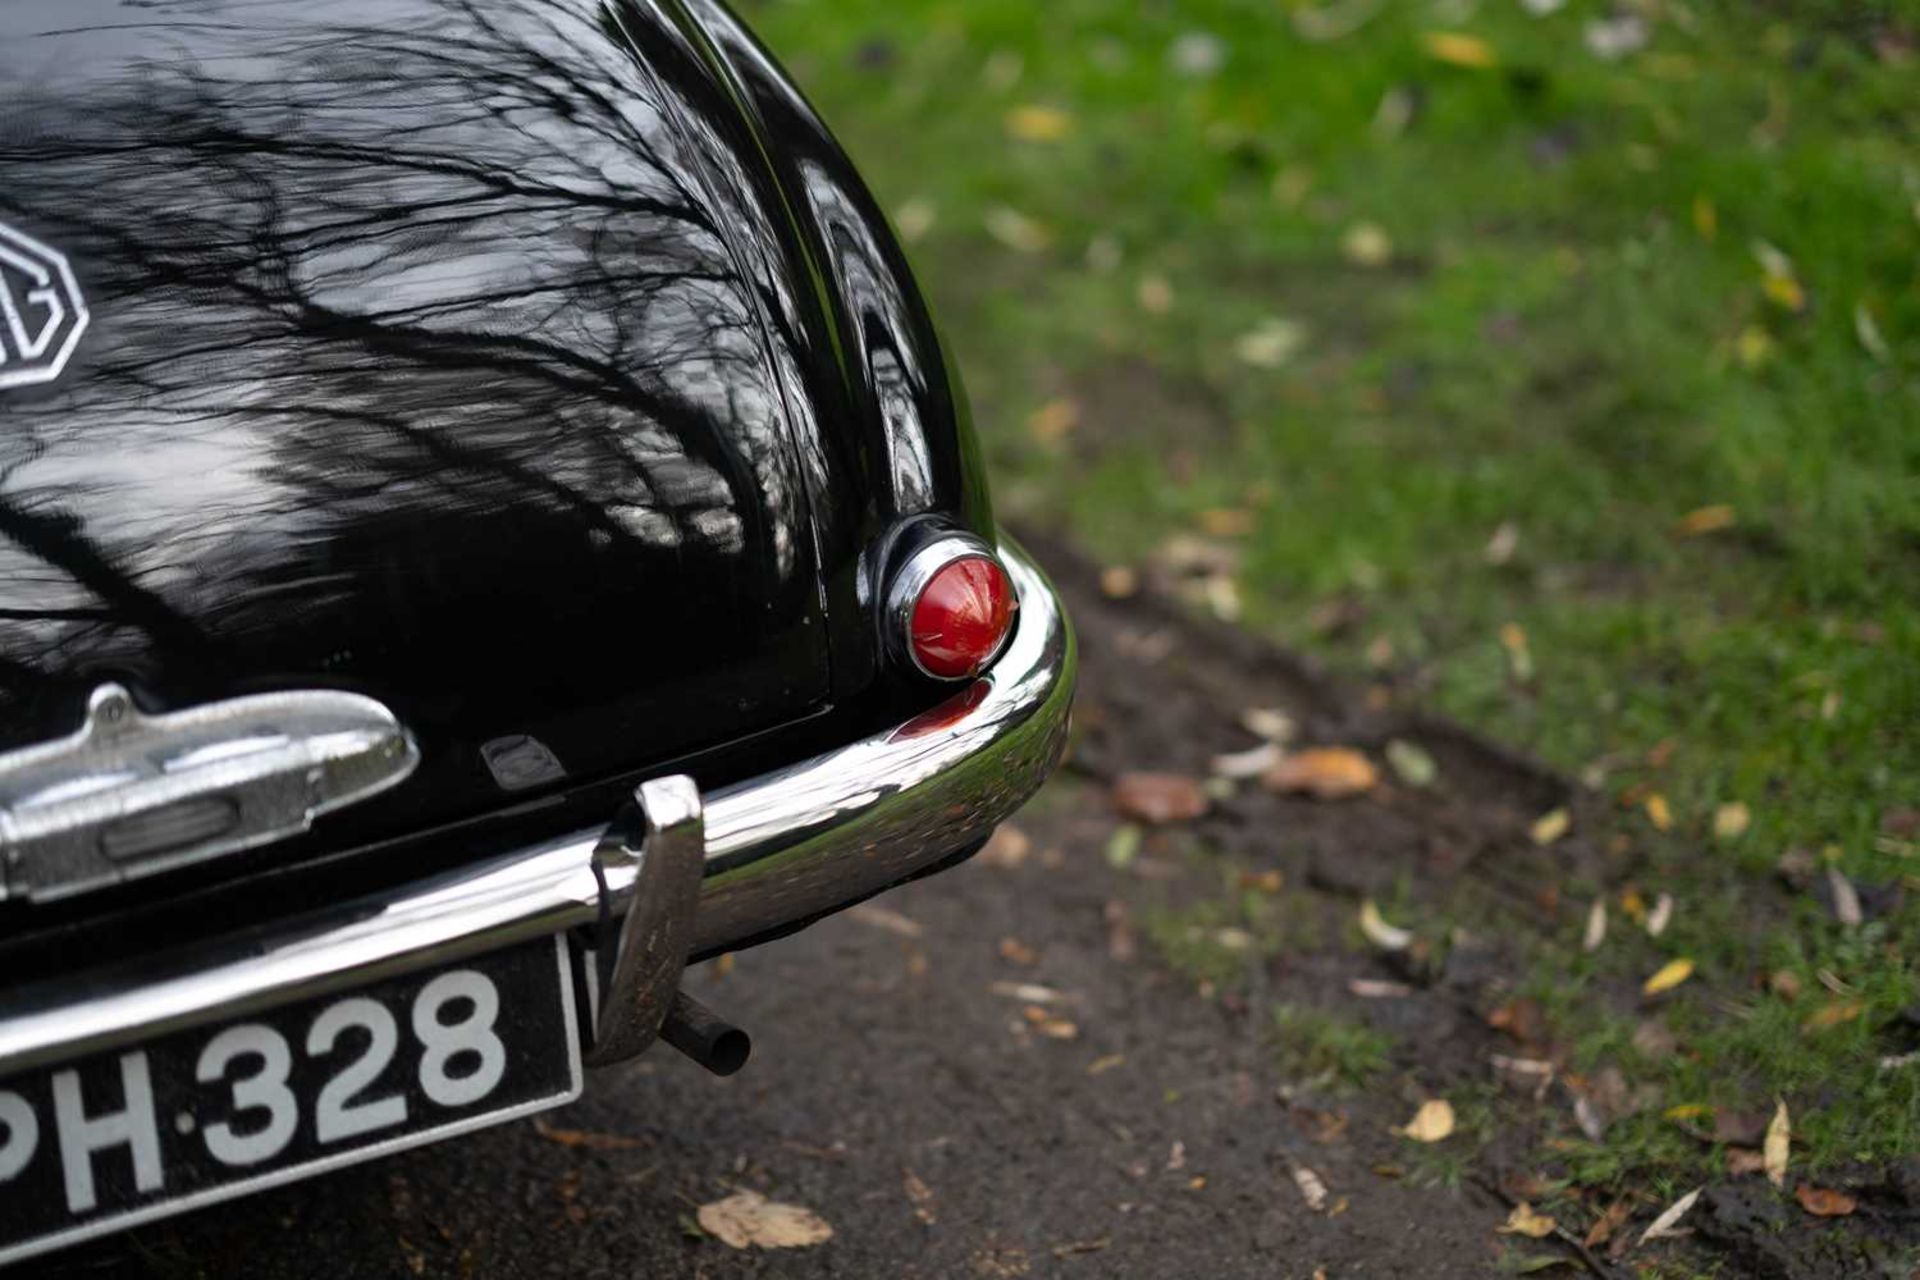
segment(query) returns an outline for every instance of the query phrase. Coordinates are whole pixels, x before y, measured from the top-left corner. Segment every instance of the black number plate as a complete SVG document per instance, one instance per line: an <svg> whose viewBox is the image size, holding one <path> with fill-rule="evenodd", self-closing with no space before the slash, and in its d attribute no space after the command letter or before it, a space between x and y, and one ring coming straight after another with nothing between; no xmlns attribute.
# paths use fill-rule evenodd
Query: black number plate
<svg viewBox="0 0 1920 1280"><path fill-rule="evenodd" d="M0 1079L0 1262L551 1107L579 1096L581 1065L570 963L563 938L549 939L219 1024L198 1027L81 1060Z"/></svg>

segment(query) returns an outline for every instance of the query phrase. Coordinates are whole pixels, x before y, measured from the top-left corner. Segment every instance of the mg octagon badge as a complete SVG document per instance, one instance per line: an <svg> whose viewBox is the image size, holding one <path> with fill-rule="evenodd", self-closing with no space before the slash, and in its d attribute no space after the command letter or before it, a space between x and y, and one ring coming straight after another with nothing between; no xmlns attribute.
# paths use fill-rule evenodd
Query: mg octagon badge
<svg viewBox="0 0 1920 1280"><path fill-rule="evenodd" d="M0 221L0 390L50 381L58 378L89 322L89 313L64 254Z"/></svg>

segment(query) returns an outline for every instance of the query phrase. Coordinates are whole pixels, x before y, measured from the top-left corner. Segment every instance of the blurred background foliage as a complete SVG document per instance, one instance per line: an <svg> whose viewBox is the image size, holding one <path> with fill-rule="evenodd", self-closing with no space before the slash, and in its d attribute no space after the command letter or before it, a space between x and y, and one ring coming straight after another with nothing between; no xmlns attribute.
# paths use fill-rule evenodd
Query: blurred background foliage
<svg viewBox="0 0 1920 1280"><path fill-rule="evenodd" d="M1833 975L1861 1004L1826 1036L1795 1035L1790 1011L1701 1027L1706 1058L1673 1067L1679 1092L1761 1094L1823 1079L1869 1102L1811 1139L1830 1157L1910 1150L1920 1135L1920 1093L1874 1069L1873 1036L1914 999L1916 836L1907 823L1920 794L1920 67L1915 7L1888 3L1521 0L757 0L745 13L824 111L897 223L969 384L1004 517L1059 525L1105 561L1186 581L1201 605L1325 656L1392 699L1436 707L1534 751L1618 799L1619 827L1645 859L1643 878L1681 903L1664 946L1740 992L1769 970ZM1864 933L1813 896L1759 928L1784 853L1853 876L1870 905ZM1576 1001L1592 960L1554 961L1542 988Z"/></svg>

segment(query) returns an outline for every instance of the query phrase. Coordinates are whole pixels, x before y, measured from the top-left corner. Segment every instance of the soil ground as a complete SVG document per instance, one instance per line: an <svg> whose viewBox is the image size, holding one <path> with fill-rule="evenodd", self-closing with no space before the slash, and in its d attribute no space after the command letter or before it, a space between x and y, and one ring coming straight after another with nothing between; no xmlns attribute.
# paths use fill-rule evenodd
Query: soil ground
<svg viewBox="0 0 1920 1280"><path fill-rule="evenodd" d="M754 1033L755 1059L739 1077L717 1081L666 1049L590 1080L585 1099L562 1111L105 1240L41 1264L51 1274L287 1277L912 1276L1477 1277L1512 1273L1801 1277L1907 1275L1920 1242L1920 1170L1861 1171L1855 1217L1827 1223L1806 1216L1755 1178L1710 1189L1686 1221L1695 1234L1626 1253L1576 1245L1604 1204L1562 1207L1564 1234L1537 1240L1497 1233L1515 1199L1538 1196L1542 1151L1573 1124L1567 1092L1502 1092L1489 1057L1553 1055L1546 1030L1488 1026L1529 932L1570 926L1576 908L1536 889L1591 853L1576 840L1543 852L1524 837L1527 822L1571 793L1554 774L1446 724L1375 712L1303 662L1145 599L1105 600L1070 554L1043 547L1079 623L1085 665L1073 763L982 858L695 975L695 993ZM1202 775L1212 753L1250 745L1236 718L1249 706L1285 707L1311 740L1378 748L1393 737L1421 742L1450 780L1445 790L1385 786L1364 801L1320 802L1243 789L1196 823L1150 832L1132 857L1116 856L1109 782L1120 771L1162 767ZM815 1210L834 1227L829 1243L779 1252L736 1251L695 1228L697 1208L740 1187ZM1352 925L1362 895L1409 913L1451 902L1449 915L1485 925L1390 957L1366 946ZM1454 1100L1461 1132L1428 1148L1392 1132L1437 1094ZM1273 1005L1316 1011L1331 1070L1275 1029ZM1617 1239L1636 1239L1663 1204L1642 1191ZM1325 1184L1326 1202L1315 1212L1295 1179L1306 1168ZM1240 900L1230 921L1205 913Z"/></svg>

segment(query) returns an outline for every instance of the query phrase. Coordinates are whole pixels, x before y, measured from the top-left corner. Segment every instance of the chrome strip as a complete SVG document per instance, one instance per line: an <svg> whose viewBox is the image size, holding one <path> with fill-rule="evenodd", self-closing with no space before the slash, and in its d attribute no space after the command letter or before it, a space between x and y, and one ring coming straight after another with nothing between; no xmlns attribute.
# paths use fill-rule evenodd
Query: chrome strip
<svg viewBox="0 0 1920 1280"><path fill-rule="evenodd" d="M65 737L0 753L0 892L42 902L243 850L305 832L317 817L380 793L408 778L418 762L418 748L391 711L370 697L334 690L298 690L244 696L153 716L143 715L124 687L107 682L92 691L81 726Z"/></svg>
<svg viewBox="0 0 1920 1280"><path fill-rule="evenodd" d="M894 729L706 796L707 859L690 953L711 954L841 906L936 864L985 834L1029 797L1051 770L1065 744L1076 661L1071 630L1049 583L1017 547L1004 543L1001 554L1021 599L1015 633L994 668L931 711ZM374 899L338 904L131 963L23 986L0 995L0 1074L217 1017L227 1017L588 924L598 916L599 890L592 863L603 829L568 835ZM632 892L633 870L612 867L607 888L620 899Z"/></svg>

